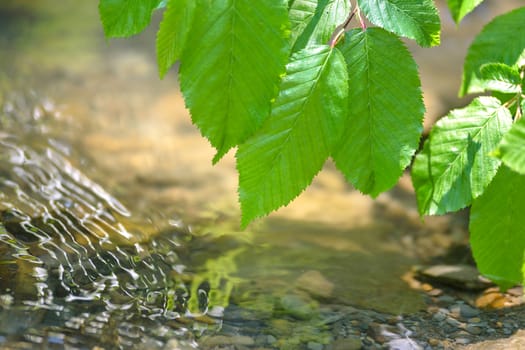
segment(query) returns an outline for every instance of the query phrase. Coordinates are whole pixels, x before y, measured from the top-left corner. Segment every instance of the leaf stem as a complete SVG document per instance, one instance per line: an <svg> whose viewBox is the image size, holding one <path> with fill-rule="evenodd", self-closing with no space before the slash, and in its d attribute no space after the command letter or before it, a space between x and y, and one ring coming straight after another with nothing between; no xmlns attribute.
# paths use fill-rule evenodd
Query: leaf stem
<svg viewBox="0 0 525 350"><path fill-rule="evenodd" d="M361 17L361 13L360 9L356 3L357 16L359 20L362 30L366 30L367 28L367 26L362 16Z"/></svg>
<svg viewBox="0 0 525 350"><path fill-rule="evenodd" d="M516 105L516 112L513 118L514 122L515 122L521 118L522 114L522 112L520 104L521 94L517 94L508 100L502 105L508 109L509 109Z"/></svg>
<svg viewBox="0 0 525 350"><path fill-rule="evenodd" d="M334 31L328 43L330 47L330 48L334 48L337 44L348 28L347 28L349 24L358 11L358 10L357 6L348 16L343 23L337 26Z"/></svg>
<svg viewBox="0 0 525 350"><path fill-rule="evenodd" d="M523 115L522 105L521 100L522 102L523 96L519 94L517 96L517 108L514 120L515 121L519 120Z"/></svg>
<svg viewBox="0 0 525 350"><path fill-rule="evenodd" d="M521 85L520 93L517 94L516 97L517 108L514 120L515 121L519 120L523 115L522 102L522 101L525 97L522 90L523 88L523 83ZM525 74L525 66L521 66L523 67L520 67L520 75L521 81L524 82Z"/></svg>

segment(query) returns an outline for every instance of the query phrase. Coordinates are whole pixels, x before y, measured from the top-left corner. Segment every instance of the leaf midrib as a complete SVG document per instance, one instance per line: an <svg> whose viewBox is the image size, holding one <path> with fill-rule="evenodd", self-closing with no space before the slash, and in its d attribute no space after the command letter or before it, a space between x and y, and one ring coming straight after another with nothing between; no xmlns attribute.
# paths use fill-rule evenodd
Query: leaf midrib
<svg viewBox="0 0 525 350"><path fill-rule="evenodd" d="M276 152L271 162L271 166L265 173L264 178L268 178L267 175L271 173L274 169L277 163L279 162L283 155L283 149L289 141L297 123L300 118L304 115L303 111L304 111L306 105L309 103L310 99L309 97L312 96L312 93L319 82L320 78L323 73L328 62L333 52L333 48L326 53L326 58L321 66L314 82L309 90L308 97L304 100L302 104L299 112L295 113L299 115L293 122L291 128L290 126L290 131L284 140L281 144L279 148L279 152ZM265 182L266 186L266 180Z"/></svg>
<svg viewBox="0 0 525 350"><path fill-rule="evenodd" d="M468 145L459 148L462 151L457 153L456 157L454 157L453 161L449 162L449 166L442 172L442 175L437 177L436 181L432 181L432 197L433 199L436 187L436 182L441 182L441 179L446 178L448 173L457 161L464 156L464 152ZM471 140L477 140L476 138L486 126L489 123L498 115L499 111L504 106L499 106L491 115L491 117L487 118L473 135ZM429 150L429 156L432 157L431 147ZM431 170L430 172L430 177L433 178ZM427 210L430 211L430 206Z"/></svg>
<svg viewBox="0 0 525 350"><path fill-rule="evenodd" d="M229 60L227 90L227 97L231 96L232 87L233 83L233 66L234 62L235 40L235 25L237 12L235 6L237 0L232 0L232 4L227 11L232 13L230 23L231 21L231 25L229 33L231 36L231 48L229 54ZM227 133L228 132L222 132L220 140L217 144L217 153L212 161L214 162L218 161L217 157L222 157L224 151L223 149ZM223 124L228 128L231 114L231 98L227 98L224 116L222 120L223 120Z"/></svg>
<svg viewBox="0 0 525 350"><path fill-rule="evenodd" d="M368 114L370 117L368 125L369 132L368 133L368 137L373 142L368 142L369 146L369 153L368 157L372 163L376 163L374 155L375 148L374 137L372 136L375 132L374 124L375 120L372 112L371 97L371 91L370 89L371 85L370 81L371 81L369 52L368 39L368 35L365 30L364 34L366 63L367 85L366 84L367 100L368 100L367 107ZM375 166L373 166L374 170L370 172L371 176L370 180L371 184L370 186L372 191L374 189L376 181L375 170Z"/></svg>

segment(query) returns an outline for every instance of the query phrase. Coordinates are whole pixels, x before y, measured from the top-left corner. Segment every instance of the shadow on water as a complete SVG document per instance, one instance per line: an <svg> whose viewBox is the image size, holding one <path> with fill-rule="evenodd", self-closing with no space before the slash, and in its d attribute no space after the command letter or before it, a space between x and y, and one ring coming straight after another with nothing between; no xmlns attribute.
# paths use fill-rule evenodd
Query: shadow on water
<svg viewBox="0 0 525 350"><path fill-rule="evenodd" d="M267 221L262 230L256 234L256 239L260 244L259 248L239 257L239 264L242 268L240 275L249 276L260 283L266 279L270 281L278 276L287 286L300 289L300 285L294 285L289 282L301 280L301 276L310 271L317 271L333 284L333 291L319 291L322 300L336 304L351 305L393 314L416 312L423 307L422 297L407 288L401 277L408 267L415 263L415 259L404 254L400 245L389 239L389 232L380 226L374 226L351 229L339 229L326 224L308 223L277 219Z"/></svg>

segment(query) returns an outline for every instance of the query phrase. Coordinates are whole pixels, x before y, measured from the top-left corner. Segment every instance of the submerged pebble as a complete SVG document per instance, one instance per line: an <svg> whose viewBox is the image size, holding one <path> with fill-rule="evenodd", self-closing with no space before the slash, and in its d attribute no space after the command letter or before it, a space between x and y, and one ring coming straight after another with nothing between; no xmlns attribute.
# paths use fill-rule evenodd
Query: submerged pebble
<svg viewBox="0 0 525 350"><path fill-rule="evenodd" d="M360 338L355 336L351 336L347 338L342 338L335 340L332 344L332 349L335 350L358 350L362 348L362 342Z"/></svg>

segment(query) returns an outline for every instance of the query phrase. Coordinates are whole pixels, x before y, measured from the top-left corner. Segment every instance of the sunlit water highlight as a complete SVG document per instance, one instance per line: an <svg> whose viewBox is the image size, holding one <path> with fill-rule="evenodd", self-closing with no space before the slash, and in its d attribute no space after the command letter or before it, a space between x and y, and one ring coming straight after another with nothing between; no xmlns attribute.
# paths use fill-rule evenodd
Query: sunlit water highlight
<svg viewBox="0 0 525 350"><path fill-rule="evenodd" d="M117 338L104 340L118 347L131 345L147 336L157 339L161 345L170 337L191 340L193 335L188 331L194 317L207 314L209 285L205 280L192 291L184 265L177 255L182 239L189 234L188 229L175 223L165 233L141 243L134 234L128 231L126 221L132 215L121 203L71 164L63 153L68 147L62 143L62 151L54 146L52 139L47 139L45 117L54 117L49 109L20 99L21 106L14 102L4 103L0 124L3 133L0 137L0 222L0 294L3 301L0 315L3 325L1 332L8 339L22 335L31 342L69 342L68 332L75 333L74 342L81 342L82 337L93 338L85 343L97 343L99 336L109 336L116 331ZM212 311L211 315L221 317L221 308ZM34 148L25 143L30 137ZM219 322L209 318L211 324ZM164 330L157 335L160 326Z"/></svg>

